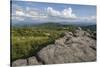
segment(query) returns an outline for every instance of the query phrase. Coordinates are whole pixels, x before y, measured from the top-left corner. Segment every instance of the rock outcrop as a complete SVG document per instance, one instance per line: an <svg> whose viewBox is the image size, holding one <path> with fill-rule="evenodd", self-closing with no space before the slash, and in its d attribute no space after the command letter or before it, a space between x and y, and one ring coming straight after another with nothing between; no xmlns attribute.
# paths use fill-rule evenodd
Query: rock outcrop
<svg viewBox="0 0 100 67"><path fill-rule="evenodd" d="M25 60L21 59L23 60L17 60L12 63L13 67L14 66L22 65L20 66L26 65L30 65L45 64L55 64L68 63L79 62L83 62L96 61L96 36L94 36L87 32L82 30L80 27L79 29L73 32L65 32L65 36L56 40L54 44L51 44L45 47L38 52L36 56L31 57L26 60L24 59Z"/></svg>
<svg viewBox="0 0 100 67"><path fill-rule="evenodd" d="M65 32L65 36L64 37L59 39L55 41L55 44L53 44L49 45L38 52L38 57L46 64L53 64L66 63L81 62L95 61L96 59L96 40L90 37L91 35L87 32L80 29L72 33L73 32Z"/></svg>

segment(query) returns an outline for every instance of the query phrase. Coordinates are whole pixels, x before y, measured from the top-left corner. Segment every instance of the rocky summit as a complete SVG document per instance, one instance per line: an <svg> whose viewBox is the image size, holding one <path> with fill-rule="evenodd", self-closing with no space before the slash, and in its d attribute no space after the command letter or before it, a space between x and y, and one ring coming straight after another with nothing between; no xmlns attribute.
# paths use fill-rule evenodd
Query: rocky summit
<svg viewBox="0 0 100 67"><path fill-rule="evenodd" d="M12 63L13 66L24 65L28 65L32 64L30 65L45 64L55 64L68 63L83 62L96 61L96 35L93 35L93 33L90 33L81 29L80 27L79 29L73 32L65 32L65 36L54 41L56 42L54 44L50 44L42 49L38 52L37 51L37 55L29 58L27 59L17 60Z"/></svg>

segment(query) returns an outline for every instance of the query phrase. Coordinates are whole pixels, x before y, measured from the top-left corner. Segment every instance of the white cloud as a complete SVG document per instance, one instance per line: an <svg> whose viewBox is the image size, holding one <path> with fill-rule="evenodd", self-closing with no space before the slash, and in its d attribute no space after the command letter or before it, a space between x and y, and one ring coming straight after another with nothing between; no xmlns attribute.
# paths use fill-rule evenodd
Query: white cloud
<svg viewBox="0 0 100 67"><path fill-rule="evenodd" d="M72 8L67 8L69 9L65 9L62 11L62 15L67 18L76 18L76 16L73 12L72 14Z"/></svg>
<svg viewBox="0 0 100 67"><path fill-rule="evenodd" d="M84 17L78 17L79 20L91 21L96 20L96 16L88 16Z"/></svg>
<svg viewBox="0 0 100 67"><path fill-rule="evenodd" d="M96 16L91 16L91 19L96 19Z"/></svg>
<svg viewBox="0 0 100 67"><path fill-rule="evenodd" d="M51 7L48 7L47 10L47 14L51 16L60 16L61 14L59 11L55 10Z"/></svg>
<svg viewBox="0 0 100 67"><path fill-rule="evenodd" d="M22 17L15 17L16 20L22 21L26 20Z"/></svg>
<svg viewBox="0 0 100 67"><path fill-rule="evenodd" d="M72 12L72 8L64 9L62 11L58 11L52 8L53 7L48 7L47 10L47 12L49 16L53 16L65 18L76 18L76 15Z"/></svg>
<svg viewBox="0 0 100 67"><path fill-rule="evenodd" d="M23 10L21 10L17 9L16 11L16 15L21 16L25 16L25 12L24 14Z"/></svg>
<svg viewBox="0 0 100 67"><path fill-rule="evenodd" d="M12 20L24 21L26 19L22 16L16 16L14 15L10 18L12 18Z"/></svg>
<svg viewBox="0 0 100 67"><path fill-rule="evenodd" d="M33 19L34 20L38 19L36 20L43 19L44 19L48 17L48 16L42 13L41 14L39 9L34 9L36 8L33 9L29 7L28 7L24 9L20 7L17 8L17 4L14 9L11 11L13 11L12 14L12 19L15 19L21 21L25 19L29 18L32 20ZM26 17L27 17L28 18L26 18Z"/></svg>

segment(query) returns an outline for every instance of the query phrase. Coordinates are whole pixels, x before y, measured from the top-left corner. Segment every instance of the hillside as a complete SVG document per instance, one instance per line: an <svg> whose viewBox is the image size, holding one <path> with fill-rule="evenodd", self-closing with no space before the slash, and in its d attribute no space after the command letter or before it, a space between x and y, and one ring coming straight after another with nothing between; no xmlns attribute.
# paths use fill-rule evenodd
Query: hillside
<svg viewBox="0 0 100 67"><path fill-rule="evenodd" d="M96 31L96 25L89 25L87 26L81 26L84 30L88 29L92 31Z"/></svg>
<svg viewBox="0 0 100 67"><path fill-rule="evenodd" d="M79 28L73 32L64 32L65 35L64 36L59 38L54 41L54 43L50 44L48 44L48 45L44 47L40 50L34 55L25 59L19 59L13 62L12 65L15 66L31 65L46 64L56 64L63 63L78 62L85 62L92 61L96 61L96 39L92 37L96 37L96 36L92 34L94 33L88 33L88 32L83 30L80 28Z"/></svg>

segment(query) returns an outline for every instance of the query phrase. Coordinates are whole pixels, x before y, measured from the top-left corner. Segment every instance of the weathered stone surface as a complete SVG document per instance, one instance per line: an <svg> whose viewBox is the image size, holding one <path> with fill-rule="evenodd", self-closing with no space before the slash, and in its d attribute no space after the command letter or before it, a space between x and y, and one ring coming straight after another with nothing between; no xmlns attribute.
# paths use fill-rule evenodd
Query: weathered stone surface
<svg viewBox="0 0 100 67"><path fill-rule="evenodd" d="M23 66L27 65L27 60L25 59L21 59L14 61L12 64L12 66Z"/></svg>
<svg viewBox="0 0 100 67"><path fill-rule="evenodd" d="M49 45L38 52L38 57L46 64L54 64L63 63L78 62L82 62L95 61L96 59L96 40L95 40L90 37L89 38L90 34L89 33L80 29L78 30L77 30L73 33L69 32L65 32L65 36L64 37L59 39L55 41L55 44L53 44Z"/></svg>
<svg viewBox="0 0 100 67"><path fill-rule="evenodd" d="M13 62L12 65L13 67L17 66L21 66L32 65L39 65L43 63L39 62L38 62L35 56L31 56L33 57L30 57L26 59L20 59Z"/></svg>
<svg viewBox="0 0 100 67"><path fill-rule="evenodd" d="M28 58L28 65L37 65L42 64L38 62L36 58L36 57L33 56L33 57Z"/></svg>

